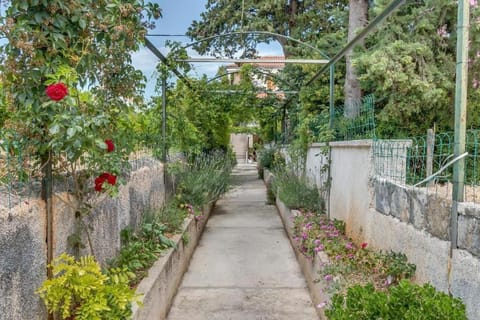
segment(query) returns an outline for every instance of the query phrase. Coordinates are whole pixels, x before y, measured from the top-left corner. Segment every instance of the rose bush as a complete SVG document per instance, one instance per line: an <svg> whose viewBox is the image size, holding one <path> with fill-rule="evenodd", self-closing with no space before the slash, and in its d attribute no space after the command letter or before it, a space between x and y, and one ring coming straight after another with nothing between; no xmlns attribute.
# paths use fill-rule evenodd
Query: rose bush
<svg viewBox="0 0 480 320"><path fill-rule="evenodd" d="M95 179L95 190L99 192L102 192L103 184L106 182L111 185L114 186L116 185L117 176L110 174L112 173L102 173L100 176Z"/></svg>
<svg viewBox="0 0 480 320"><path fill-rule="evenodd" d="M58 83L54 84L48 85L45 91L48 97L55 101L60 101L68 94L68 90L67 86L63 83Z"/></svg>
<svg viewBox="0 0 480 320"><path fill-rule="evenodd" d="M106 148L107 148L107 152L113 152L115 150L115 146L113 142L114 141L110 139L106 139L108 140L105 140Z"/></svg>
<svg viewBox="0 0 480 320"><path fill-rule="evenodd" d="M63 178L68 181L72 196L64 199L75 214L77 223L75 241L68 241L74 253L79 254L82 245L80 235L90 231L82 221L108 195L115 195L122 180L120 174L128 169L128 155L133 150L131 123L127 118L143 100L144 76L132 66L131 53L139 49L149 27L153 27L154 20L160 17L161 10L157 4L134 0L100 3L90 0L65 1L61 0L44 1L10 1L1 19L0 35L5 41L0 44L0 82L4 88L5 113L0 115L3 127L16 133L15 137L18 147L13 151L29 155L29 161L22 163L29 176L44 178L42 195L47 196L47 182L54 181L51 176ZM106 140L101 137L110 137L115 140ZM100 175L108 172L108 177ZM100 178L94 184L95 177Z"/></svg>

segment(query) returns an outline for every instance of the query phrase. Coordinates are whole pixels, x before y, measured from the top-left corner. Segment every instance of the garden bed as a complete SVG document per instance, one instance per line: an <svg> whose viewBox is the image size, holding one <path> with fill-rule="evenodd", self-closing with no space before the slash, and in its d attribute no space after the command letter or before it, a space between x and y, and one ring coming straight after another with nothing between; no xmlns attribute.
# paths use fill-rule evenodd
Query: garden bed
<svg viewBox="0 0 480 320"><path fill-rule="evenodd" d="M319 273L322 269L322 265L328 264L329 260L325 253L319 252L316 254L313 260L309 259L303 254L299 250L293 236L293 217L296 210L290 210L277 196L276 201L276 205L285 230L287 234L300 266L308 286L310 295L318 315L320 319L328 319L324 316L323 308L317 306L324 306L330 299L328 292L328 285L319 280ZM273 176L268 170L264 169L264 180L266 184L270 183L273 178Z"/></svg>
<svg viewBox="0 0 480 320"><path fill-rule="evenodd" d="M182 278L188 268L190 260L201 236L210 214L214 208L214 203L203 207L203 217L200 221L191 216L185 219L181 232L173 236L172 240L176 242L176 247L168 250L168 252L158 259L148 272L148 276L143 279L137 287L136 293L141 295L140 300L143 306L139 306L134 303L132 307L132 319L136 320L145 319L165 319Z"/></svg>

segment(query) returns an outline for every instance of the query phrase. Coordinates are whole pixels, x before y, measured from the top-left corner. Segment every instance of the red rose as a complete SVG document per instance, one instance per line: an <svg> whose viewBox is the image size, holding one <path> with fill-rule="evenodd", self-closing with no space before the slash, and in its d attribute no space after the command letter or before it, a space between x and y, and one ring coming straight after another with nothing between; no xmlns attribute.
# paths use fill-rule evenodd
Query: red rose
<svg viewBox="0 0 480 320"><path fill-rule="evenodd" d="M45 91L48 97L55 101L59 101L63 99L68 93L68 89L66 85L63 83L57 83L47 86L47 87Z"/></svg>
<svg viewBox="0 0 480 320"><path fill-rule="evenodd" d="M108 139L109 140L105 140L105 144L107 145L107 152L113 152L115 150L115 146L112 140Z"/></svg>
<svg viewBox="0 0 480 320"><path fill-rule="evenodd" d="M368 246L368 243L364 242L361 244L361 248L364 249Z"/></svg>
<svg viewBox="0 0 480 320"><path fill-rule="evenodd" d="M106 182L110 184L111 185L115 185L116 183L116 179L117 177L109 173L102 173L100 176L95 179L95 190L98 192L102 192L103 183Z"/></svg>

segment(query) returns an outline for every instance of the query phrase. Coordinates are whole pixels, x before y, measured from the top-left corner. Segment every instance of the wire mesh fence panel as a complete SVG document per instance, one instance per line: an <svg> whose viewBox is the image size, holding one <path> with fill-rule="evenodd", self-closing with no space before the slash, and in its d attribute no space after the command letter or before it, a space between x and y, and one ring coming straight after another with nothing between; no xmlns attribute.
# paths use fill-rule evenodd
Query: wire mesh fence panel
<svg viewBox="0 0 480 320"><path fill-rule="evenodd" d="M436 133L430 143L428 136L418 137L402 140L375 140L373 146L374 175L389 180L399 184L414 186L421 188L426 188L429 192L451 200L453 172L453 163L449 163L454 159L454 133L450 132ZM480 130L468 130L466 137L466 150L469 154L465 159L465 187L464 202L479 202L478 187L480 182L479 159L478 153L480 140Z"/></svg>
<svg viewBox="0 0 480 320"><path fill-rule="evenodd" d="M368 95L359 100L348 107L344 106L339 106L335 108L333 123L333 128L336 140L341 141L363 139L371 139L376 137L375 128L375 114L374 112L375 100L373 95ZM346 113L346 109L355 111L353 115L347 116Z"/></svg>
<svg viewBox="0 0 480 320"><path fill-rule="evenodd" d="M373 149L374 169L375 175L389 180L399 184L405 184L412 178L410 170L413 166L409 163L411 160L411 150L416 150L416 148L412 148L412 140L404 139L406 140L375 140L373 144ZM418 165L414 160L414 168Z"/></svg>
<svg viewBox="0 0 480 320"><path fill-rule="evenodd" d="M39 197L41 189L41 176L40 169L35 164L35 160L31 158L28 148L28 144L17 136L14 132L2 129L0 132L0 207L10 209L22 203L27 203L31 197Z"/></svg>
<svg viewBox="0 0 480 320"><path fill-rule="evenodd" d="M479 162L479 155L478 157L480 138L480 130L468 130L466 136L466 151L469 153L465 161L465 193L464 197L465 201L469 202L473 202L477 203L480 202L480 196L478 193L480 181Z"/></svg>

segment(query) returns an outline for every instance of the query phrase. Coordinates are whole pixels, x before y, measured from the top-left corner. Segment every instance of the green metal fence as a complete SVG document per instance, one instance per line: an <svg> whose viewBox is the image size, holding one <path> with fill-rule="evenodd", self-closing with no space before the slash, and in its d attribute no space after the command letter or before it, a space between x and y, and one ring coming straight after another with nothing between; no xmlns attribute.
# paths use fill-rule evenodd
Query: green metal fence
<svg viewBox="0 0 480 320"><path fill-rule="evenodd" d="M336 140L339 141L363 139L371 139L376 137L375 128L375 112L374 114L375 99L373 95L368 95L346 107L345 105L335 107L332 123ZM351 113L355 116L349 117L346 113ZM352 112L347 110L355 110Z"/></svg>
<svg viewBox="0 0 480 320"><path fill-rule="evenodd" d="M447 165L453 160L454 148L454 132L444 132L435 134L431 133L424 136L398 140L375 140L373 146L373 158L375 175L400 184L426 188L440 195L450 198L452 190L453 165ZM466 148L468 153L465 163L465 202L476 202L480 200L477 190L480 183L479 158L480 130L467 130Z"/></svg>

